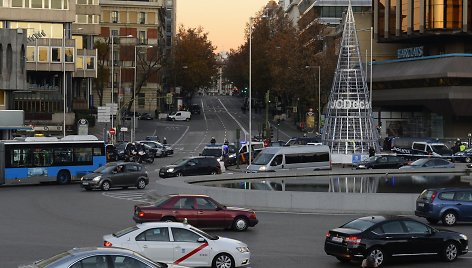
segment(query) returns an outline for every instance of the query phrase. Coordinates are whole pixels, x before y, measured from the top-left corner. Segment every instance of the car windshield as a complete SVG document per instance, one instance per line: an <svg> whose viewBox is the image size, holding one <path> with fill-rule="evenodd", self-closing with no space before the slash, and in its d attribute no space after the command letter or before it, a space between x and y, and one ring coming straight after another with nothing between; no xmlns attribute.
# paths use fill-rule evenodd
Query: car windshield
<svg viewBox="0 0 472 268"><path fill-rule="evenodd" d="M453 152L445 145L439 144L441 145L433 145L431 146L434 152L439 154L441 155L446 154L450 154Z"/></svg>
<svg viewBox="0 0 472 268"><path fill-rule="evenodd" d="M189 229L203 236L208 239L213 240L218 240L219 238L219 237L215 235L211 235L199 229L192 227Z"/></svg>
<svg viewBox="0 0 472 268"><path fill-rule="evenodd" d="M136 226L133 226L129 227L125 229L119 231L112 234L115 237L120 237L134 231L140 229Z"/></svg>
<svg viewBox="0 0 472 268"><path fill-rule="evenodd" d="M180 166L182 165L185 165L188 161L189 159L187 158L182 159L178 160L171 165L175 165Z"/></svg>
<svg viewBox="0 0 472 268"><path fill-rule="evenodd" d="M429 162L429 159L423 158L424 159L419 159L415 161L410 164L412 166L423 166L428 160Z"/></svg>
<svg viewBox="0 0 472 268"><path fill-rule="evenodd" d="M216 148L205 148L202 152L202 156L209 156L220 157L222 154L222 149L218 147Z"/></svg>
<svg viewBox="0 0 472 268"><path fill-rule="evenodd" d="M375 224L374 222L361 219L357 219L355 220L354 220L345 224L346 225L340 226L343 228L353 229L357 230L364 231L369 228Z"/></svg>
<svg viewBox="0 0 472 268"><path fill-rule="evenodd" d="M258 165L265 165L269 163L274 156L276 154L261 153L254 159L253 164Z"/></svg>
<svg viewBox="0 0 472 268"><path fill-rule="evenodd" d="M372 156L363 161L364 162L374 162L380 157L378 156Z"/></svg>
<svg viewBox="0 0 472 268"><path fill-rule="evenodd" d="M42 268L48 266L48 265L53 263L63 258L72 255L68 252L63 252L47 259L39 261L36 263L35 263L37 267Z"/></svg>

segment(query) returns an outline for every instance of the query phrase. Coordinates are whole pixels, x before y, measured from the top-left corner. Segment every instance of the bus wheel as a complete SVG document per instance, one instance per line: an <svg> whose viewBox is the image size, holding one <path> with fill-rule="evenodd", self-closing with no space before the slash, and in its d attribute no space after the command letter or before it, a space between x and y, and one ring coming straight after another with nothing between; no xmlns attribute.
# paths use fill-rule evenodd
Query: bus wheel
<svg viewBox="0 0 472 268"><path fill-rule="evenodd" d="M71 176L69 172L65 170L62 170L58 173L57 178L57 182L62 185L67 184L69 184L71 180Z"/></svg>

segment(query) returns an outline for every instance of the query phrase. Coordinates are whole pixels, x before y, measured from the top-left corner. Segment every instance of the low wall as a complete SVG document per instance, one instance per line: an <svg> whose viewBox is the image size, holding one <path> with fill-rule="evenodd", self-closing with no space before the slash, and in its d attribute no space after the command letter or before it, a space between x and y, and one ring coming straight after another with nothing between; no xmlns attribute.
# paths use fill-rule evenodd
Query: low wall
<svg viewBox="0 0 472 268"><path fill-rule="evenodd" d="M362 170L344 170L335 172L331 171L319 172L315 175L311 172L248 174L239 174L216 176L185 177L162 179L157 180L157 190L150 192L149 197L171 194L205 194L226 205L248 207L258 210L304 212L347 213L366 213L413 214L415 209L415 203L418 193L413 194L395 193L355 193L311 192L279 191L250 190L225 188L197 185L192 183L203 182L235 181L247 179L264 179L282 177L289 179L301 176L313 176L314 181L317 177L371 174L379 175L386 174L406 174L404 170L380 170L375 172ZM455 169L454 172L424 172L412 172L420 174L462 174L467 171L463 169Z"/></svg>

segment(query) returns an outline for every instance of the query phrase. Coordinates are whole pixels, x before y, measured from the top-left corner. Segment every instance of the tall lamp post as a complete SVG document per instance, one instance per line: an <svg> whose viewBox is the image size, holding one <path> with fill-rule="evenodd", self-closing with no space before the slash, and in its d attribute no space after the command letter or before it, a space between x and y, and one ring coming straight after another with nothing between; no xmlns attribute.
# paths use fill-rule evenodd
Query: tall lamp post
<svg viewBox="0 0 472 268"><path fill-rule="evenodd" d="M318 133L321 133L320 128L321 130L321 109L320 92L321 94L320 79L321 67L319 66L306 66L304 67L308 69L317 68L318 70Z"/></svg>
<svg viewBox="0 0 472 268"><path fill-rule="evenodd" d="M249 165L251 165L252 146L251 147L252 135L252 33L253 21L253 17L250 17L249 28L249 99L248 97L249 103L249 131L248 152L249 152L248 161Z"/></svg>

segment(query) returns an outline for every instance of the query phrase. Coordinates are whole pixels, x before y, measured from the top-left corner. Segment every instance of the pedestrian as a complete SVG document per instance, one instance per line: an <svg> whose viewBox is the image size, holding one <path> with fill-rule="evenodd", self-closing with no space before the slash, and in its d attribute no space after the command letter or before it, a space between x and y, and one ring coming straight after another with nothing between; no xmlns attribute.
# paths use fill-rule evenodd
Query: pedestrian
<svg viewBox="0 0 472 268"><path fill-rule="evenodd" d="M368 150L369 154L369 157L371 157L375 156L375 149L373 147L369 147L369 152Z"/></svg>
<svg viewBox="0 0 472 268"><path fill-rule="evenodd" d="M226 145L226 148L228 144L229 146L229 142L226 137L224 140L224 145Z"/></svg>
<svg viewBox="0 0 472 268"><path fill-rule="evenodd" d="M163 139L163 143L164 145L167 144L167 140L165 136Z"/></svg>
<svg viewBox="0 0 472 268"><path fill-rule="evenodd" d="M459 147L459 151L461 152L465 151L466 147L465 144L461 143Z"/></svg>
<svg viewBox="0 0 472 268"><path fill-rule="evenodd" d="M375 260L373 256L370 255L362 261L361 267L365 268L378 267L378 265L377 265Z"/></svg>
<svg viewBox="0 0 472 268"><path fill-rule="evenodd" d="M210 141L210 142L213 146L216 142L216 140L213 136Z"/></svg>

